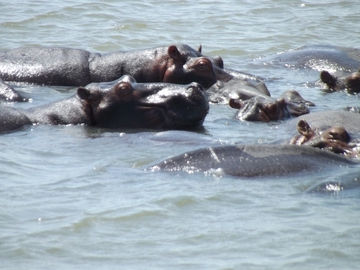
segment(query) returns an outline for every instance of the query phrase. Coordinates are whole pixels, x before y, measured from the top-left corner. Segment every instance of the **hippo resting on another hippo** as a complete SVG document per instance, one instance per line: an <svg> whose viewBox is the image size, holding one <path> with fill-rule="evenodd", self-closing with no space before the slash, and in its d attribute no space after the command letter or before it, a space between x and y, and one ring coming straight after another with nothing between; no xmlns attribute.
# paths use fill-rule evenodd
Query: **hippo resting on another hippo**
<svg viewBox="0 0 360 270"><path fill-rule="evenodd" d="M355 163L345 158L338 155L307 146L287 145L270 145L261 144L257 145L232 145L204 148L189 152L170 158L148 168L151 171L164 171L177 172L181 171L191 173L198 172L202 172L213 175L220 175L225 174L240 177L250 177L273 176L287 176L314 172L318 174L321 171L326 172L334 170L338 170L341 166L350 166Z"/></svg>
<svg viewBox="0 0 360 270"><path fill-rule="evenodd" d="M306 145L324 149L332 152L344 154L345 156L354 157L359 157L360 153L360 114L346 111L324 111L322 112L315 112L301 117L301 119L295 121L293 120L285 124L291 126L291 129L297 128L297 133L290 141L291 144Z"/></svg>
<svg viewBox="0 0 360 270"><path fill-rule="evenodd" d="M181 84L187 84L193 82L199 82L206 90L217 81L227 82L235 78L243 81L251 80L259 83L263 79L249 74L224 68L223 59L218 56L209 58L201 54L201 46L197 51L186 45L181 45L123 52L119 51L105 54L91 53L85 50L60 47L24 47L0 53L0 78L6 81L24 82L45 85L81 86L94 82L103 82L115 80L123 75L132 75L137 82L165 82ZM13 91L9 91L6 96L11 96ZM0 94L0 99L10 100L3 98Z"/></svg>
<svg viewBox="0 0 360 270"><path fill-rule="evenodd" d="M198 82L205 88L209 87L217 81L214 69L218 69L220 73L225 73L216 65L222 65L221 58L214 58L214 66L209 58L205 57L199 52L186 45L170 45L172 46L124 52L120 51L105 54L91 53L85 50L60 47L24 47L8 51L0 52L0 77L5 81L25 82L46 85L83 86L93 82L106 82L115 80L124 75L131 75L138 82L165 82L181 84L188 84L192 82Z"/></svg>
<svg viewBox="0 0 360 270"><path fill-rule="evenodd" d="M192 129L201 126L209 109L207 97L201 85L197 83L193 83L186 85L181 85L165 83L138 83L130 76L123 76L120 80L107 83L94 83L84 87L79 87L76 94L66 99L26 110L18 110L12 107L0 106L0 132L13 130L29 124L79 124L107 128L140 128L163 129Z"/></svg>

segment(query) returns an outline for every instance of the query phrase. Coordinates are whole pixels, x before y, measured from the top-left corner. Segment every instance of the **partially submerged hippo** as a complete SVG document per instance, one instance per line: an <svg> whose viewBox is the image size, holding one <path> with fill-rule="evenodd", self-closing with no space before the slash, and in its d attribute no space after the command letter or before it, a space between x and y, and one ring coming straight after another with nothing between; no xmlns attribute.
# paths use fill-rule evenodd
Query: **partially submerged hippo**
<svg viewBox="0 0 360 270"><path fill-rule="evenodd" d="M7 84L0 78L0 100L2 100L10 102L18 102L27 101L27 99L21 96L15 89L11 87Z"/></svg>
<svg viewBox="0 0 360 270"><path fill-rule="evenodd" d="M204 148L182 154L165 160L148 168L148 170L152 171L189 172L187 173L202 172L217 175L225 174L239 177L243 177L278 176L276 177L293 175L299 173L303 174L307 173L336 170L342 166L352 166L354 163L349 160L338 155L307 146L287 145L270 145L261 144L257 145L232 145Z"/></svg>
<svg viewBox="0 0 360 270"><path fill-rule="evenodd" d="M360 152L359 148L360 146L360 114L346 111L324 111L320 112L316 112L305 115L295 121L291 121L286 125L290 125L292 129L296 129L297 133L290 141L291 144L306 145L324 149L332 152L344 154L347 156L354 157L359 156Z"/></svg>
<svg viewBox="0 0 360 270"><path fill-rule="evenodd" d="M234 78L228 81L218 81L208 89L206 91L209 97L209 101L212 103L221 104L228 104L230 99L237 99L246 100L256 96L270 97L271 95L264 82L253 83L244 79Z"/></svg>
<svg viewBox="0 0 360 270"><path fill-rule="evenodd" d="M356 94L360 92L360 71L356 71L345 77L338 77L329 73L330 72L323 70L320 74L320 78L322 82L326 84L327 88L333 91L345 90L346 91L350 94Z"/></svg>
<svg viewBox="0 0 360 270"><path fill-rule="evenodd" d="M349 73L354 72L360 68L360 49L344 47L321 45L313 45L309 46L305 46L292 50L262 58L257 60L271 66L276 66L296 69L303 68L308 68L317 71L330 70Z"/></svg>
<svg viewBox="0 0 360 270"><path fill-rule="evenodd" d="M230 99L229 103L230 107L234 108L238 110L233 118L240 120L245 121L257 121L266 122L279 120L291 117L297 117L301 115L307 114L310 112L307 106L314 106L315 104L302 98L298 92L294 90L288 90L281 95L280 98L276 99L266 95L262 95L254 96L248 99L243 100L241 99Z"/></svg>
<svg viewBox="0 0 360 270"><path fill-rule="evenodd" d="M0 52L0 77L5 81L25 82L46 85L83 86L93 82L101 82L112 81L124 75L130 75L134 77L137 82L165 82L181 84L188 84L192 82L198 82L206 89L216 82L216 76L213 68L221 69L213 65L210 59L201 55L201 53L193 49L187 45L172 45L167 47L160 47L151 49L137 50L124 52L120 51L105 54L91 53L85 50L61 47L23 47L8 51ZM219 59L215 61L219 65Z"/></svg>
<svg viewBox="0 0 360 270"><path fill-rule="evenodd" d="M206 91L209 97L209 102L220 104L228 104L233 108L238 109L234 119L249 121L260 121L265 122L283 119L293 116L297 116L309 113L308 106L315 106L315 104L306 100L295 90L291 90L285 91L278 99L272 98L270 92L264 82L252 83L243 79L234 78L226 82L219 81L208 89Z"/></svg>
<svg viewBox="0 0 360 270"><path fill-rule="evenodd" d="M164 83L137 83L131 76L124 76L117 81L106 83L94 83L87 86L78 88L76 94L66 99L26 110L18 110L11 107L0 106L0 131L9 131L30 124L79 124L107 128L140 128L163 129L192 129L201 126L209 109L207 97L201 85L197 83L183 85Z"/></svg>

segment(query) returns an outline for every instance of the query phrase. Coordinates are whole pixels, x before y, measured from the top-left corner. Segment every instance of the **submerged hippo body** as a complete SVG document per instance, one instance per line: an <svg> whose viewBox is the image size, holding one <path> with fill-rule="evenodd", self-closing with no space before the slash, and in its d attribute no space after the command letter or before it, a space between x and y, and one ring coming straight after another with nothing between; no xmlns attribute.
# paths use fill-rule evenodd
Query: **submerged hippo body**
<svg viewBox="0 0 360 270"><path fill-rule="evenodd" d="M83 86L93 82L97 82L112 81L124 75L131 75L138 82L165 82L183 84L188 84L192 82L199 82L203 87L207 88L216 82L216 77L213 64L209 58L203 56L198 52L187 45L172 46L124 52L121 51L103 54L95 53L91 53L85 50L61 47L23 47L4 52L0 52L0 77L5 81L25 82L46 85Z"/></svg>
<svg viewBox="0 0 360 270"><path fill-rule="evenodd" d="M151 166L148 170L155 171L167 171L176 172L181 171L191 173L197 172L212 173L217 175L223 173L229 175L240 177L281 176L287 176L299 173L307 173L325 171L333 169L335 170L344 165L355 164L347 159L337 155L311 147L291 145L267 145L261 144L259 145L233 145L205 148L182 154L168 159L155 165Z"/></svg>
<svg viewBox="0 0 360 270"><path fill-rule="evenodd" d="M1 106L0 104L0 133L7 132L8 132L19 129L27 125L33 124L32 123L30 119L29 119L25 113L21 111L11 107L5 106Z"/></svg>
<svg viewBox="0 0 360 270"><path fill-rule="evenodd" d="M360 152L359 150L360 144L360 114L346 111L321 111L302 116L287 123L293 131L293 133L296 133L290 141L291 144L303 145L307 145L328 150L337 153L341 153L352 157L359 156Z"/></svg>
<svg viewBox="0 0 360 270"><path fill-rule="evenodd" d="M332 46L320 45L314 45L310 46L305 46L267 57L258 60L269 65L296 69L301 68L307 68L318 71L327 70L332 70L349 73L357 71L360 66L360 49L353 48Z"/></svg>
<svg viewBox="0 0 360 270"><path fill-rule="evenodd" d="M0 107L2 114L0 118L0 130L5 131L20 127L27 124L84 124L89 126L93 126L107 128L140 128L163 129L191 129L201 126L208 111L209 107L206 95L201 85L197 83L193 83L186 85L181 85L165 83L153 83L149 84L141 83L137 83L131 76L124 76L117 81L106 83L93 83L85 87L79 87L76 94L66 99L48 104L43 105L25 110L18 110L8 107ZM20 116L26 119L20 121L14 128L11 124L11 121L8 121L9 117L14 121Z"/></svg>

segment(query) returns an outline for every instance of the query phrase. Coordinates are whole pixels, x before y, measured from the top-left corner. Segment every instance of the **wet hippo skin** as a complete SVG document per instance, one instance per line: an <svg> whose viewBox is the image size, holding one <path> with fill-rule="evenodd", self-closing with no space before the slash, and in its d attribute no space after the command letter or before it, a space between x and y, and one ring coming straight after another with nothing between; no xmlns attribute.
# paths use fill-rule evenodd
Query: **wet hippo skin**
<svg viewBox="0 0 360 270"><path fill-rule="evenodd" d="M182 154L165 160L148 168L148 170L155 171L167 171L176 172L181 171L190 173L199 172L214 172L218 169L218 173L222 173L234 176L241 177L280 176L286 176L298 173L304 174L313 172L320 173L318 171L335 169L340 166L356 164L345 158L338 155L307 146L287 145L270 145L261 144L257 145L232 145L204 148Z"/></svg>
<svg viewBox="0 0 360 270"><path fill-rule="evenodd" d="M187 45L181 44L141 50L127 51L119 51L103 54L95 53L91 53L85 50L62 47L23 47L7 51L0 52L0 77L5 81L25 82L46 85L84 86L92 82L114 81L124 75L131 75L139 82L165 82L183 84L188 84L192 82L199 82L203 87L207 88L216 82L216 77L213 64L209 58L203 56L198 52Z"/></svg>
<svg viewBox="0 0 360 270"><path fill-rule="evenodd" d="M6 131L16 129L28 124L79 124L107 128L140 128L163 129L193 129L201 126L209 109L208 99L204 90L200 84L194 83L183 85L164 83L138 83L130 76L125 75L117 81L106 83L93 83L85 87L79 87L75 95L62 100L24 110L17 109L5 106L0 106L0 131Z"/></svg>

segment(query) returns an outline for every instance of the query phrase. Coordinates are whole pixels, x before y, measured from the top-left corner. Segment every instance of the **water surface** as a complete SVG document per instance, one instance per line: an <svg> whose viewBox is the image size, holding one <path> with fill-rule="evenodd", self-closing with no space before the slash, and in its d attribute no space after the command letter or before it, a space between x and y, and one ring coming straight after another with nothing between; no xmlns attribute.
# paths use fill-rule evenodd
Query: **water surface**
<svg viewBox="0 0 360 270"><path fill-rule="evenodd" d="M337 183L344 181L356 182L358 171L348 167L331 174L307 174L297 177L242 180L223 175L147 173L143 168L165 158L202 147L236 143L271 143L286 136L281 129L282 121L269 124L241 122L232 119L235 111L226 106L212 105L204 124L204 131L195 132L179 131L162 131L104 130L79 126L36 126L0 136L0 269L294 269L356 269L360 263L359 189L346 188L333 192L321 193L307 192L315 185L326 182ZM359 105L359 97L340 93L327 94L313 84L318 78L318 72L265 66L254 60L298 47L316 44L355 47L359 47L358 2L354 0L288 1L283 0L261 1L83 1L15 1L0 2L0 50L6 50L23 46L62 46L80 48L102 53L118 50L140 49L184 42L195 48L202 43L204 55L222 55L227 67L265 77L270 91L275 98L286 89L295 89L317 105L313 111ZM68 97L74 93L75 88L15 85L16 89L33 99L31 103L8 105L25 108Z"/></svg>

